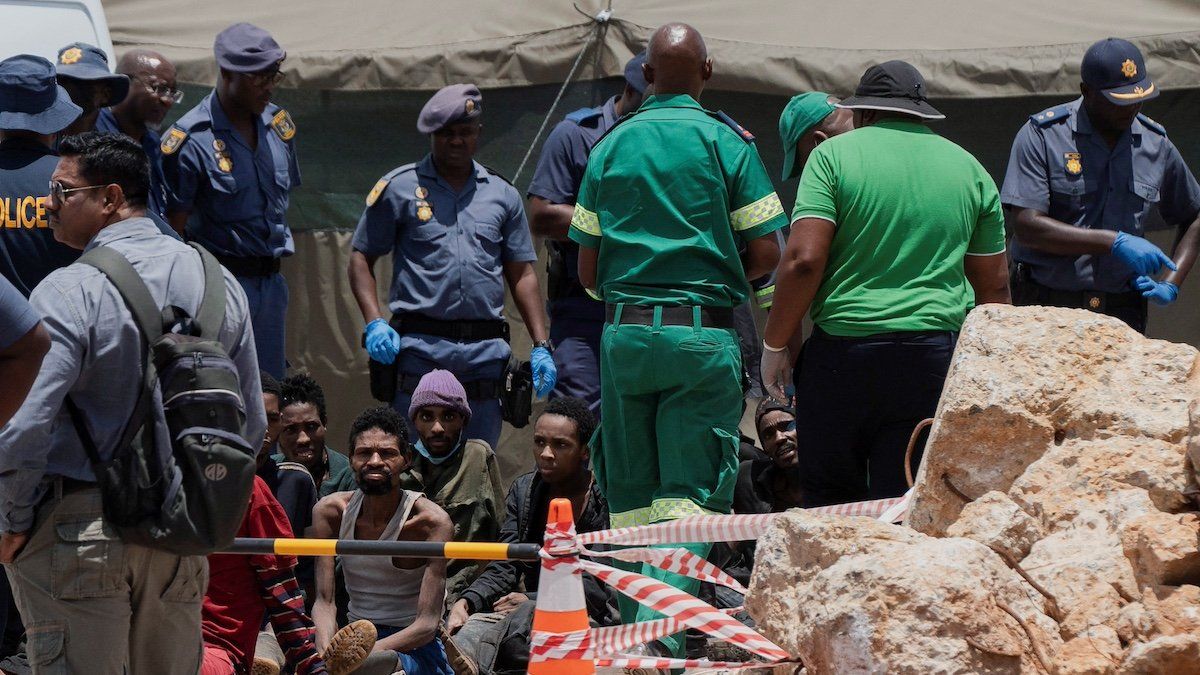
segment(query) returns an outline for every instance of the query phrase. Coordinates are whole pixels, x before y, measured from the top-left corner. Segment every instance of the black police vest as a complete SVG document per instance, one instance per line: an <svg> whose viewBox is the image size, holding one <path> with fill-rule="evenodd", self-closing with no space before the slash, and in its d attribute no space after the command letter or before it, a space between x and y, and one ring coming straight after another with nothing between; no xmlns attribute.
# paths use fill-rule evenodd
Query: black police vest
<svg viewBox="0 0 1200 675"><path fill-rule="evenodd" d="M59 160L50 148L30 139L11 139L0 143L0 273L28 298L35 286L54 270L71 264L80 256L80 252L56 241L49 227L49 215L45 206L49 180Z"/></svg>

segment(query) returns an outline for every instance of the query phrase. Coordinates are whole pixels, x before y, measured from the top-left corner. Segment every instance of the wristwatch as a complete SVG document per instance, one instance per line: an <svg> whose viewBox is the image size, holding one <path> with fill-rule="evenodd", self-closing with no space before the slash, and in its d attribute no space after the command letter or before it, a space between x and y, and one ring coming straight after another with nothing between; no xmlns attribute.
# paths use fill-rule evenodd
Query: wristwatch
<svg viewBox="0 0 1200 675"><path fill-rule="evenodd" d="M555 348L552 340L549 339L541 341L537 341L533 343L533 348L541 347L547 349L550 353L554 352Z"/></svg>

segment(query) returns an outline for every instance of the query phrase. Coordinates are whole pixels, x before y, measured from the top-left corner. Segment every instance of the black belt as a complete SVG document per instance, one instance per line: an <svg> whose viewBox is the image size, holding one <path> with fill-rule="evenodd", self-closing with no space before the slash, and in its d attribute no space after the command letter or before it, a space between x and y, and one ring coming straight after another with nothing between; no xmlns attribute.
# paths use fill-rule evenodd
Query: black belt
<svg viewBox="0 0 1200 675"><path fill-rule="evenodd" d="M461 383L469 400L484 400L499 399L501 391L500 382L495 380L476 380ZM398 386L400 390L409 395L413 394L422 376L402 373L398 377Z"/></svg>
<svg viewBox="0 0 1200 675"><path fill-rule="evenodd" d="M252 257L216 256L218 261L236 277L257 277L270 276L280 271L280 258L266 256Z"/></svg>
<svg viewBox="0 0 1200 675"><path fill-rule="evenodd" d="M958 332L953 331L901 331L878 333L861 336L842 336L830 334L819 327L814 327L811 337L832 341L904 341L916 338L945 337L953 342L957 341Z"/></svg>
<svg viewBox="0 0 1200 675"><path fill-rule="evenodd" d="M1109 293L1098 291L1069 291L1050 288L1031 279L1022 279L1017 283L1026 284L1038 304L1069 308L1088 309L1093 311L1102 312L1106 309L1133 308L1141 308L1147 300L1138 292L1134 291L1117 293Z"/></svg>
<svg viewBox="0 0 1200 675"><path fill-rule="evenodd" d="M707 328L734 329L734 315L732 307L700 307L700 326ZM624 304L621 308L620 324L653 325L656 307L652 306ZM662 306L660 325L669 326L693 326L693 306ZM617 306L611 303L606 305L606 322L615 323Z"/></svg>
<svg viewBox="0 0 1200 675"><path fill-rule="evenodd" d="M509 341L509 330L507 322L503 320L474 320L452 321L436 319L414 313L394 314L389 324L400 334L418 333L460 342L476 342L499 338Z"/></svg>

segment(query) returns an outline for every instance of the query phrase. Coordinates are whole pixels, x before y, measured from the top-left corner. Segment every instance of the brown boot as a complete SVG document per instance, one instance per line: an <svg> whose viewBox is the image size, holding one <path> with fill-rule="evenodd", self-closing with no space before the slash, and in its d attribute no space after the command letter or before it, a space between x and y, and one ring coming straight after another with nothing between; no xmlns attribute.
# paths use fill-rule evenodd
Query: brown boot
<svg viewBox="0 0 1200 675"><path fill-rule="evenodd" d="M456 675L479 675L479 667L475 661L461 652L451 636L446 630L444 626L439 626L439 635L446 653L448 662Z"/></svg>
<svg viewBox="0 0 1200 675"><path fill-rule="evenodd" d="M280 675L281 669L278 663L268 658L256 656L253 660L251 675Z"/></svg>
<svg viewBox="0 0 1200 675"><path fill-rule="evenodd" d="M361 665L371 653L377 638L376 627L368 620L359 620L349 624L338 631L332 638L322 657L331 675L348 675Z"/></svg>

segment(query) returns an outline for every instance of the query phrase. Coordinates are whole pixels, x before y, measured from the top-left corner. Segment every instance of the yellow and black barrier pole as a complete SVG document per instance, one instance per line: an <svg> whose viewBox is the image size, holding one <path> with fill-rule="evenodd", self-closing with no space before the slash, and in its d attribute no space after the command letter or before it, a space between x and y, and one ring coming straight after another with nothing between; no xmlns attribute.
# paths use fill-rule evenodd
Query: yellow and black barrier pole
<svg viewBox="0 0 1200 675"><path fill-rule="evenodd" d="M230 547L217 553L228 554L319 556L351 555L482 560L515 560L536 561L541 548L539 544L520 543L516 544L465 542L368 541L324 539L252 538L237 538Z"/></svg>

